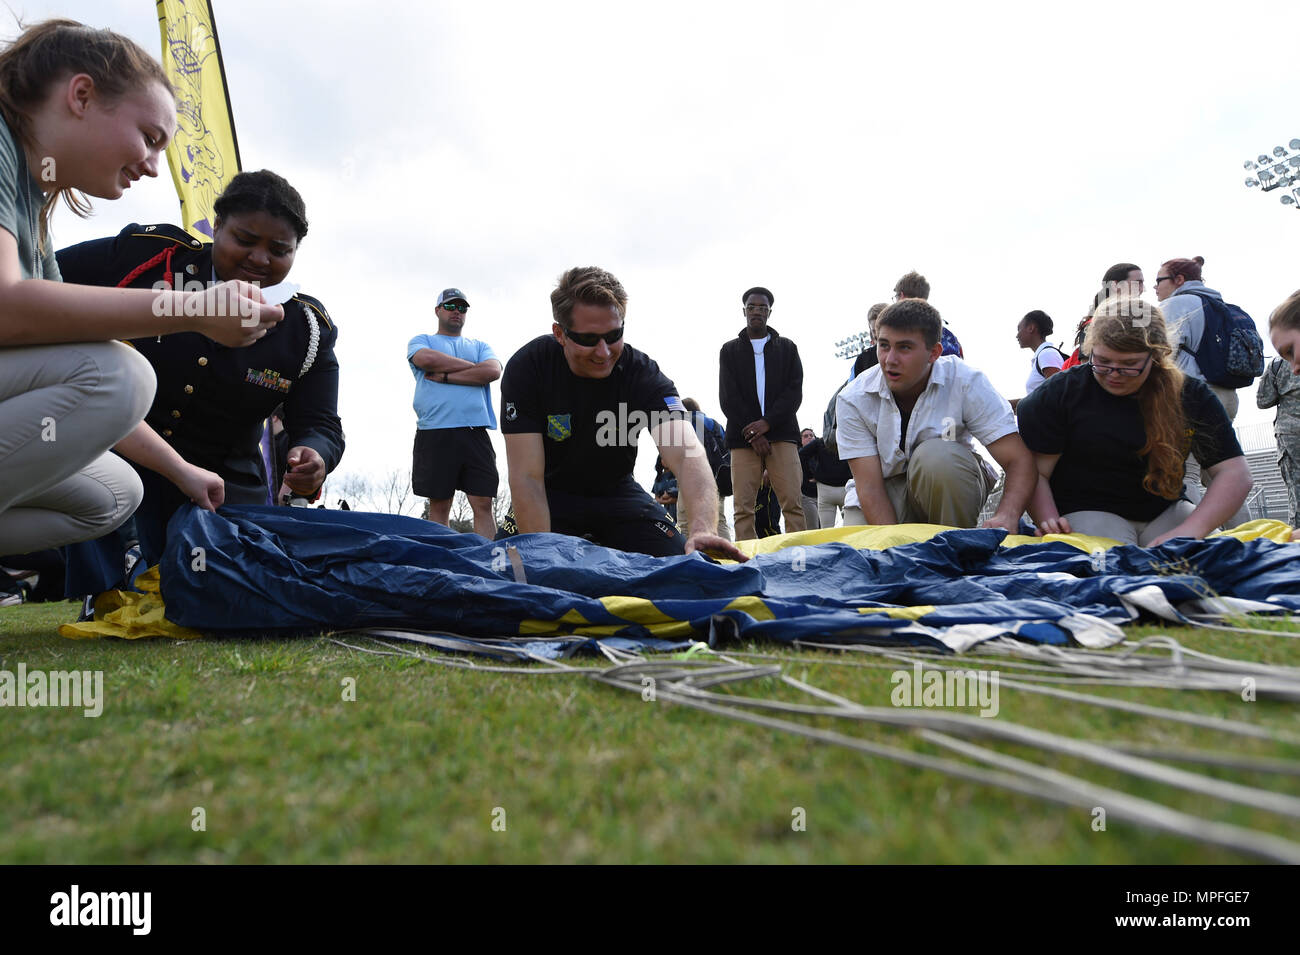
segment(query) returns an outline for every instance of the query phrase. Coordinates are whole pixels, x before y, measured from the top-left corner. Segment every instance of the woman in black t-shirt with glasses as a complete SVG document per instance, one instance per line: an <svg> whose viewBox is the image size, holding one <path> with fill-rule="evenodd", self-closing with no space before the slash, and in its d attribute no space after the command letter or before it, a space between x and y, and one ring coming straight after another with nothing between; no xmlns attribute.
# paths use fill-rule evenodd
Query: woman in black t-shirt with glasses
<svg viewBox="0 0 1300 955"><path fill-rule="evenodd" d="M1238 510L1252 487L1250 472L1222 405L1203 382L1186 376L1176 367L1162 312L1134 297L1109 298L1099 305L1088 328L1084 349L1092 361L1052 377L1019 404L1019 421L1022 438L1035 455L1040 478L1029 508L1041 534L1073 532L1116 539L1123 543L1154 546L1176 537L1205 537ZM1195 505L1183 497L1184 464L1192 452L1212 479L1204 498Z"/></svg>

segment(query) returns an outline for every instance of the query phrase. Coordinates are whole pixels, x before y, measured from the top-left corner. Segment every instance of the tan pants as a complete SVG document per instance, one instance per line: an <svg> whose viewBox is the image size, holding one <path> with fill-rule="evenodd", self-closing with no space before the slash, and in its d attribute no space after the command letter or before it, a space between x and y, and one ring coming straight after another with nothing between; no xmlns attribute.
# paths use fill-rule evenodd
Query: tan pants
<svg viewBox="0 0 1300 955"><path fill-rule="evenodd" d="M805 522L805 529L812 530L821 529L821 525L818 507L818 500L816 496L801 495L801 499Z"/></svg>
<svg viewBox="0 0 1300 955"><path fill-rule="evenodd" d="M123 459L107 451L140 424L152 401L157 380L150 364L134 350L118 341L0 349L0 554L24 553L100 537L128 520L144 495L139 477Z"/></svg>
<svg viewBox="0 0 1300 955"><path fill-rule="evenodd" d="M679 532L685 537L689 537L689 519L688 508L684 497L679 495L677 505L677 518L676 525ZM732 540L730 527L727 521L725 511L725 498L718 496L718 535L727 540Z"/></svg>
<svg viewBox="0 0 1300 955"><path fill-rule="evenodd" d="M777 496L784 518L784 529L786 533L806 530L801 493L802 467L795 443L783 442L770 442L771 454L766 458L761 458L750 448L731 448L731 457L736 540L755 540L755 507L763 470L767 470L771 485Z"/></svg>
<svg viewBox="0 0 1300 955"><path fill-rule="evenodd" d="M991 482L978 457L968 446L960 442L932 439L919 444L909 457L906 471L885 480L885 491L900 523L921 523L963 528L976 527L981 510L991 490ZM845 508L845 526L865 524L861 508Z"/></svg>
<svg viewBox="0 0 1300 955"><path fill-rule="evenodd" d="M843 511L846 492L845 486L834 486L818 483L817 507L820 528L832 528L836 526L837 511Z"/></svg>
<svg viewBox="0 0 1300 955"><path fill-rule="evenodd" d="M1211 390L1219 399L1225 410L1230 421L1234 421L1239 408L1239 397L1235 390L1207 383L1208 386Z"/></svg>
<svg viewBox="0 0 1300 955"><path fill-rule="evenodd" d="M1184 485L1188 498L1197 504L1203 498L1205 489L1209 487L1209 475L1202 472L1194 456L1189 455L1185 464ZM1218 397L1231 423L1234 419L1239 409L1239 397L1235 390L1207 383L1208 387ZM1222 527L1227 530L1251 521L1249 510L1244 503L1234 515L1228 519Z"/></svg>

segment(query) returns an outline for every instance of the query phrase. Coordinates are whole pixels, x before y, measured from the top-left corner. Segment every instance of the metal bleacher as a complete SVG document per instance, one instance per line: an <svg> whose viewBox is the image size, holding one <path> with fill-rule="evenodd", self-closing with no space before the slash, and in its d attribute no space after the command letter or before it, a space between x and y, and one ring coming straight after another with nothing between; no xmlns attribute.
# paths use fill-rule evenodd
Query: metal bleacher
<svg viewBox="0 0 1300 955"><path fill-rule="evenodd" d="M1253 519L1268 518L1279 520L1289 523L1291 518L1288 491L1278 466L1278 456L1273 425L1268 422L1256 422L1240 426L1234 429L1245 454L1254 484L1246 505Z"/></svg>

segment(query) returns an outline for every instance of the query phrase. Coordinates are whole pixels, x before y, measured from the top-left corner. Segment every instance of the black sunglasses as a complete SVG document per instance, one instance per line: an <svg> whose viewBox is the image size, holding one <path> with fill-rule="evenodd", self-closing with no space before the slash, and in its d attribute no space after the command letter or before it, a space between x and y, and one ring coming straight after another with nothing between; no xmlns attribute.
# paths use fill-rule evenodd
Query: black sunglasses
<svg viewBox="0 0 1300 955"><path fill-rule="evenodd" d="M575 332L562 326L561 327L566 338L578 345L584 347L593 347L603 340L608 346L617 342L622 338L625 327L621 325L615 329L605 333L587 333Z"/></svg>
<svg viewBox="0 0 1300 955"><path fill-rule="evenodd" d="M454 312L458 311L462 313L467 312L469 307L468 304L449 302L443 304L441 307L446 310Z"/></svg>

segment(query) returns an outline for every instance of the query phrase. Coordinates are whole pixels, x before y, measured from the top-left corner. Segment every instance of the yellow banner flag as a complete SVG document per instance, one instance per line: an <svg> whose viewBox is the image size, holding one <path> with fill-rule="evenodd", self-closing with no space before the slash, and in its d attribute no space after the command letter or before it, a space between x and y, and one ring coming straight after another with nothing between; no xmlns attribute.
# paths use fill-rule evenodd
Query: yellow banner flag
<svg viewBox="0 0 1300 955"><path fill-rule="evenodd" d="M162 43L162 64L177 93L178 128L174 139L166 151L181 206L183 226L195 236L212 239L213 204L229 180L242 170L217 33L210 0L156 0Z"/></svg>

